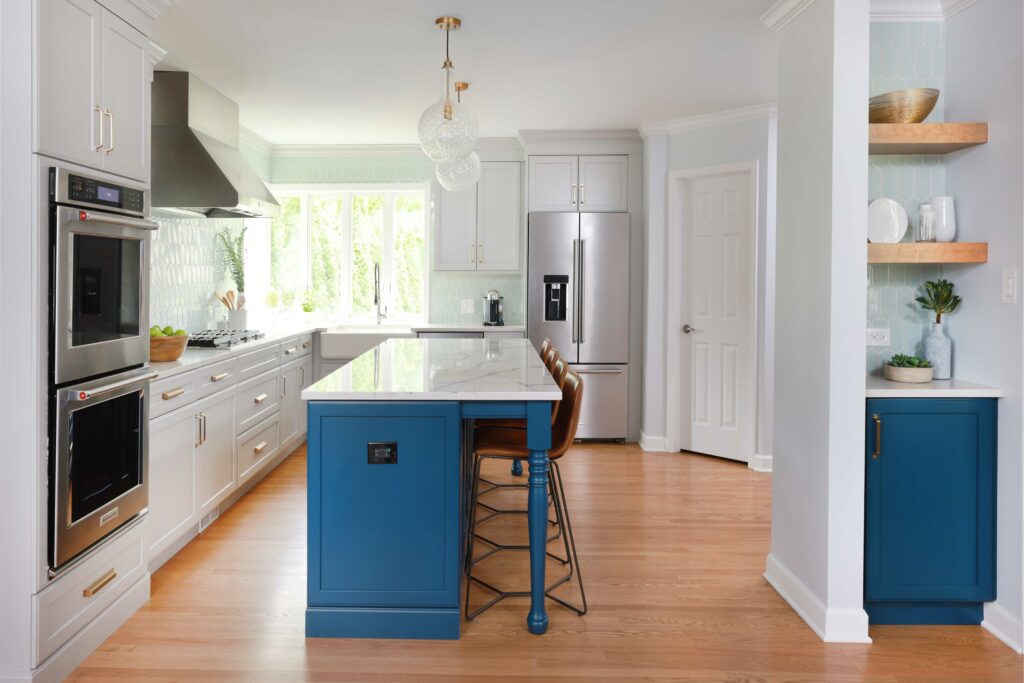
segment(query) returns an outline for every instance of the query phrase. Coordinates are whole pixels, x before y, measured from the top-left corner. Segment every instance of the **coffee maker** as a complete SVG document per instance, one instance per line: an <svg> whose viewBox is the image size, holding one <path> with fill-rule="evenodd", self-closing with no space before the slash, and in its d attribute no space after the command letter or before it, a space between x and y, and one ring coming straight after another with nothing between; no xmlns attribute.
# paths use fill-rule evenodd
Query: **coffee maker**
<svg viewBox="0 0 1024 683"><path fill-rule="evenodd" d="M491 289L484 298L484 311L485 317L483 325L487 326L504 326L503 311L503 298L497 290Z"/></svg>

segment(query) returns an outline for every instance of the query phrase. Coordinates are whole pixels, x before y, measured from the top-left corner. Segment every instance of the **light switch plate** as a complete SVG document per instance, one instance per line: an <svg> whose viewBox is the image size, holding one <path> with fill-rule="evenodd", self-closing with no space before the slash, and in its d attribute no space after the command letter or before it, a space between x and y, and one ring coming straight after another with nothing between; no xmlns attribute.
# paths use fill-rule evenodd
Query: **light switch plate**
<svg viewBox="0 0 1024 683"><path fill-rule="evenodd" d="M1002 271L1001 288L1001 302L1005 304L1018 304L1018 271L1013 269L1005 269Z"/></svg>
<svg viewBox="0 0 1024 683"><path fill-rule="evenodd" d="M891 345L890 328L868 328L866 343L868 347L887 347Z"/></svg>
<svg viewBox="0 0 1024 683"><path fill-rule="evenodd" d="M474 314L474 306L475 302L474 299L461 299L461 314Z"/></svg>

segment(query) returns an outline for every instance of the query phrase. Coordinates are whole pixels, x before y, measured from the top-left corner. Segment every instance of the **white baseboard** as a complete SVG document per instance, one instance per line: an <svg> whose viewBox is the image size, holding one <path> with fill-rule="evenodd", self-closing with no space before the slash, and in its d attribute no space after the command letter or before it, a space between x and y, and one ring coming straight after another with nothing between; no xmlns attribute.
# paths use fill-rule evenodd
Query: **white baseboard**
<svg viewBox="0 0 1024 683"><path fill-rule="evenodd" d="M1004 643L1018 653L1024 654L1024 623L1003 606L997 603L987 603L984 608L984 619L980 625Z"/></svg>
<svg viewBox="0 0 1024 683"><path fill-rule="evenodd" d="M754 471L766 473L772 472L772 455L768 454L754 454L748 464L748 468Z"/></svg>
<svg viewBox="0 0 1024 683"><path fill-rule="evenodd" d="M655 436L649 435L641 431L639 445L642 450L656 452L668 452L667 436Z"/></svg>
<svg viewBox="0 0 1024 683"><path fill-rule="evenodd" d="M868 614L862 609L848 609L826 608L825 604L798 578L772 554L768 555L764 576L765 579L823 641L837 643L872 643L868 633Z"/></svg>

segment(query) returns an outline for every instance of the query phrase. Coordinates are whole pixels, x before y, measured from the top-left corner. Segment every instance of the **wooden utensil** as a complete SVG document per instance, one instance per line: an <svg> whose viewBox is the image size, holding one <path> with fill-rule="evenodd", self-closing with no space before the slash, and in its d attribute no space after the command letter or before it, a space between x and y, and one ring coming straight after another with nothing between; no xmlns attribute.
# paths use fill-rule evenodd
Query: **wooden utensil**
<svg viewBox="0 0 1024 683"><path fill-rule="evenodd" d="M235 310L235 293L233 290L229 290L226 295L227 300L229 305L227 306L231 310Z"/></svg>

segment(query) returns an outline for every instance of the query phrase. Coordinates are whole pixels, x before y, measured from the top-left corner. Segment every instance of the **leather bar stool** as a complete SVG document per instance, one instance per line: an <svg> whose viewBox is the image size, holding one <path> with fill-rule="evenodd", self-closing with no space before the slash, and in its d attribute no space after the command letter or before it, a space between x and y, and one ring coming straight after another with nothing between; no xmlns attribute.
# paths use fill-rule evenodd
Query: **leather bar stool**
<svg viewBox="0 0 1024 683"><path fill-rule="evenodd" d="M578 374L568 371L562 389L562 395L552 432L552 446L548 453L549 463L549 492L554 505L559 533L547 541L561 537L565 554L563 558L548 551L547 555L568 566L567 573L545 587L546 596L581 616L587 613L587 603L558 461L568 450L574 441L579 420L583 391L583 382ZM465 602L465 615L467 620L471 620L505 598L530 595L530 591L507 591L481 579L473 573L473 568L483 560L501 550L529 550L529 545L499 545L478 533L477 525L484 522L477 519L481 464L487 459L508 460L529 458L525 431L512 429L488 429L478 431L474 453L475 459L471 503L471 515L466 563L467 579ZM576 606L552 594L553 590L571 580L575 574L579 586L581 605ZM469 605L470 591L474 583L495 594L494 598L471 612ZM473 555L475 543L479 540L493 547L477 558Z"/></svg>

